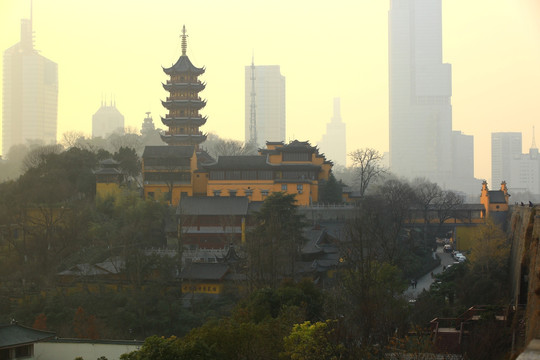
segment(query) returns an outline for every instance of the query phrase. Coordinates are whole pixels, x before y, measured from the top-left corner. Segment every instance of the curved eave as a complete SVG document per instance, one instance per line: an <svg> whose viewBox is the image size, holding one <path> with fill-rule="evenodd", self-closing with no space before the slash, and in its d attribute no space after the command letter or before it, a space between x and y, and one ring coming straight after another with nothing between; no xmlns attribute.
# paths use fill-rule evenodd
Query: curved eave
<svg viewBox="0 0 540 360"><path fill-rule="evenodd" d="M207 135L206 134L200 135L191 135L187 134L177 135L168 135L160 134L161 140L170 145L171 144L185 144L194 143L192 142L199 144L203 142L207 139Z"/></svg>
<svg viewBox="0 0 540 360"><path fill-rule="evenodd" d="M199 92L205 89L206 85L206 83L178 83L164 84L162 83L163 88L167 91L186 89L189 90L194 90Z"/></svg>
<svg viewBox="0 0 540 360"><path fill-rule="evenodd" d="M167 75L180 74L185 74L185 73L201 75L205 72L205 68L198 68L193 65L189 59L187 55L182 55L177 61L174 65L168 68L163 68L163 70Z"/></svg>
<svg viewBox="0 0 540 360"><path fill-rule="evenodd" d="M206 104L206 100L177 100L163 101L162 99L162 106L169 110L172 109L183 108L188 107L193 108L199 110L203 108Z"/></svg>
<svg viewBox="0 0 540 360"><path fill-rule="evenodd" d="M205 124L207 120L207 119L206 115L205 117L194 118L188 117L177 117L167 118L161 117L161 120L164 125L169 126L176 124L191 124L199 126L201 126Z"/></svg>

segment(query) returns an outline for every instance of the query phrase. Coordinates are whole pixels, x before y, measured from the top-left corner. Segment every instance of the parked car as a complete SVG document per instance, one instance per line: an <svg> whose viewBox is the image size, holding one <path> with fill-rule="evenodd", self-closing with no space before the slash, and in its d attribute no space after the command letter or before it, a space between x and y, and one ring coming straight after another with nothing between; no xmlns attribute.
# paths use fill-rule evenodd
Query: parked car
<svg viewBox="0 0 540 360"><path fill-rule="evenodd" d="M464 255L460 254L456 257L456 259L457 261L461 263L461 262L465 262L467 259Z"/></svg>
<svg viewBox="0 0 540 360"><path fill-rule="evenodd" d="M444 244L443 251L448 253L451 252L452 252L452 246L448 244L446 244L445 246Z"/></svg>

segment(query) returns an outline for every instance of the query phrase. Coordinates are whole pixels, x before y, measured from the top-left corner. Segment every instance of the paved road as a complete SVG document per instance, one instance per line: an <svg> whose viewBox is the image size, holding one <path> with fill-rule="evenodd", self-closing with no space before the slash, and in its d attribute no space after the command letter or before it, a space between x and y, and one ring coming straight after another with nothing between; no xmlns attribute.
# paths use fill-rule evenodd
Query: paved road
<svg viewBox="0 0 540 360"><path fill-rule="evenodd" d="M409 299L413 299L417 297L425 288L426 292L430 287L434 280L431 276L431 273L428 273L418 279L416 279L417 283L416 288L409 287L405 292L405 296ZM440 265L432 271L435 274L441 273L443 271L443 267L448 265L453 264L454 260L450 253L445 253L440 245L436 250L436 254L441 258L441 265ZM435 252L433 255L435 256Z"/></svg>

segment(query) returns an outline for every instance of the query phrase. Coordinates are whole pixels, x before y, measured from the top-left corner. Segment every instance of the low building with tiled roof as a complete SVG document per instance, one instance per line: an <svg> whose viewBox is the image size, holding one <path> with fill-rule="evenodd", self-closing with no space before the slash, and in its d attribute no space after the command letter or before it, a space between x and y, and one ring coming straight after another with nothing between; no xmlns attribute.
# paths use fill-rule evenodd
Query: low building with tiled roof
<svg viewBox="0 0 540 360"><path fill-rule="evenodd" d="M38 342L53 338L55 337L55 333L31 328L19 325L15 322L12 322L12 324L0 325L0 359L34 359L34 345Z"/></svg>
<svg viewBox="0 0 540 360"><path fill-rule="evenodd" d="M485 207L486 217L490 217L497 221L505 219L509 209L509 199L510 195L508 192L507 184L503 181L501 184L500 190L488 190L487 180L482 183L482 188L481 192L480 201Z"/></svg>
<svg viewBox="0 0 540 360"><path fill-rule="evenodd" d="M308 205L319 200L319 181L328 179L332 165L323 155L319 154L318 149L307 142L302 142L295 140L288 144L281 142L267 142L267 149L259 149L259 155L247 156L220 156L216 162L203 165L203 167L208 173L207 196L245 196L251 201L262 201L273 192L283 192L296 195L297 203L301 205Z"/></svg>
<svg viewBox="0 0 540 360"><path fill-rule="evenodd" d="M186 250L211 249L222 249L231 244L239 244L245 239L246 225L248 214L252 213L251 204L246 197L215 197L187 197L183 199L178 206L176 213L178 220L178 235L181 247Z"/></svg>

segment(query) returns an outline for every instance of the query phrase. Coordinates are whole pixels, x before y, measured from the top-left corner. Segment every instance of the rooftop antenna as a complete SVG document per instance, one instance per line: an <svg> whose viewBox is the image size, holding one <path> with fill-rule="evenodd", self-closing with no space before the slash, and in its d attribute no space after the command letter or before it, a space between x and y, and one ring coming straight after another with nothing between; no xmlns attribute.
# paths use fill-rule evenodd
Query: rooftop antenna
<svg viewBox="0 0 540 360"><path fill-rule="evenodd" d="M30 34L31 38L32 48L34 48L34 40L33 23L33 0L31 0L30 3Z"/></svg>
<svg viewBox="0 0 540 360"><path fill-rule="evenodd" d="M181 37L182 41L181 45L182 51L182 56L184 56L186 55L187 45L187 38L185 25L183 25L182 33Z"/></svg>
<svg viewBox="0 0 540 360"><path fill-rule="evenodd" d="M250 128L249 126L250 134L250 142L256 145L257 143L256 115L256 103L255 80L255 73L254 56L252 53L251 76L250 78L251 82L251 89L250 120Z"/></svg>

